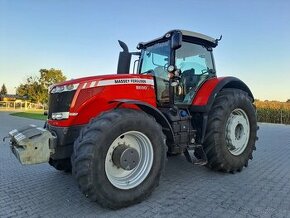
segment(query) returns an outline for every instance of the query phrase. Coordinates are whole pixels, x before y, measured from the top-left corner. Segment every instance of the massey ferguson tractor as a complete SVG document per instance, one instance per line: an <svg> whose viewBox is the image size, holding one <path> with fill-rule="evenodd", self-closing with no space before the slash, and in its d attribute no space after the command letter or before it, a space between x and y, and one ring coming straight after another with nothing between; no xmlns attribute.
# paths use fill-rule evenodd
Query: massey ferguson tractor
<svg viewBox="0 0 290 218"><path fill-rule="evenodd" d="M140 202L150 195L158 184L168 156L183 154L190 163L204 165L214 170L232 173L239 172L248 165L255 147L257 127L256 112L253 102L254 97L247 85L236 77L217 77L212 51L217 45L219 40L199 33L180 30L171 30L161 37L148 42L138 43L138 52L129 52L125 43L118 41L123 49L120 53L117 74L95 76L76 79L53 85L49 91L49 102L48 119L44 129L32 125L10 132L12 151L22 164L33 164L47 162L58 170L71 171L84 195L93 201L97 201L102 206L114 209L125 207ZM130 67L132 54L135 56L134 66ZM131 68L134 72L129 74Z"/></svg>

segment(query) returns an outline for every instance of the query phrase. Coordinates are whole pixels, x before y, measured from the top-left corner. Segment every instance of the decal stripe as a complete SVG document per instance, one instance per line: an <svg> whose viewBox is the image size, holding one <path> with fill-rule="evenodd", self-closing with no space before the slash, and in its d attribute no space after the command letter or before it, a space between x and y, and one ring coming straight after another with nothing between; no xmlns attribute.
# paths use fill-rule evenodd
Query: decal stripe
<svg viewBox="0 0 290 218"><path fill-rule="evenodd" d="M94 87L96 83L96 81L92 81L94 82L91 82L90 87Z"/></svg>
<svg viewBox="0 0 290 218"><path fill-rule="evenodd" d="M104 86L119 85L123 85L127 84L132 85L149 85L154 86L154 80L152 79L133 78L132 78L123 78L119 79L115 79L105 80L87 82L83 84L81 89L91 88L95 87Z"/></svg>
<svg viewBox="0 0 290 218"><path fill-rule="evenodd" d="M106 80L102 80L98 82L97 86L101 86L118 85L130 84L143 85L150 85L154 86L154 81L151 79L132 78L123 78L121 79L116 79Z"/></svg>
<svg viewBox="0 0 290 218"><path fill-rule="evenodd" d="M84 83L82 89L86 88L87 83Z"/></svg>

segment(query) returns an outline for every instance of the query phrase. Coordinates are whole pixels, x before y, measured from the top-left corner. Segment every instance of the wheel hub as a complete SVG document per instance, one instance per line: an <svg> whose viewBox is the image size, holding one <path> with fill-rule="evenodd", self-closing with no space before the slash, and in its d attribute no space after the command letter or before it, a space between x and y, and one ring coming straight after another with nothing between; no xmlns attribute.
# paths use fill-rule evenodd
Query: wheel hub
<svg viewBox="0 0 290 218"><path fill-rule="evenodd" d="M144 181L147 177L153 165L154 153L152 144L149 138L144 134L140 132L136 131L128 131L119 136L113 141L108 150L105 161L105 171L108 179L112 185L120 189L125 190L133 188L137 186Z"/></svg>
<svg viewBox="0 0 290 218"><path fill-rule="evenodd" d="M230 152L234 155L240 155L244 151L247 146L249 138L250 128L249 121L247 116L245 112L241 109L235 109L230 115L227 122L226 129L226 137L227 147Z"/></svg>
<svg viewBox="0 0 290 218"><path fill-rule="evenodd" d="M119 167L125 170L131 170L135 168L138 165L140 158L137 150L128 146L124 144L121 144L116 147L113 153L112 158L113 163L118 167Z"/></svg>

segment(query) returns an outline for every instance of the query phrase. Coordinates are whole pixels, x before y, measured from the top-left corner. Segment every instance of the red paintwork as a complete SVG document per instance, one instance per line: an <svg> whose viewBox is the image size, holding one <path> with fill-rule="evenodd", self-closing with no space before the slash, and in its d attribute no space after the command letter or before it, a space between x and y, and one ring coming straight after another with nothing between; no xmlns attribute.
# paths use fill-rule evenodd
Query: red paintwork
<svg viewBox="0 0 290 218"><path fill-rule="evenodd" d="M112 79L127 78L129 74L110 74L108 75L102 75L96 76L84 77L76 79L68 80L54 85L54 86L63 85L74 84L78 83L82 83L82 84L86 82L94 81L105 80ZM140 75L133 75L131 73L130 77L132 76L132 78L140 78Z"/></svg>
<svg viewBox="0 0 290 218"><path fill-rule="evenodd" d="M193 100L192 105L197 106L203 106L207 105L209 98L212 92L219 82L223 80L224 78L225 77L220 77L218 78L213 78L206 81L201 87L198 91L198 92Z"/></svg>
<svg viewBox="0 0 290 218"><path fill-rule="evenodd" d="M104 81L128 78L133 79L154 79L149 75L137 75L127 74L119 75L113 74L115 75L107 75L88 77L72 80L57 84L58 85L79 84L78 88L71 104L70 113L77 113L77 116L71 116L66 120L48 120L49 125L64 127L87 124L91 118L98 116L102 112L115 108L118 103L110 103L110 101L117 99L128 99L142 101L156 107L156 98L154 86L147 84L119 84L99 86L97 85L102 81ZM206 105L212 92L217 85L224 77L219 78L212 78L205 82L199 90L192 103L192 105L198 106L202 106ZM126 107L138 109L138 107L133 105L122 105ZM147 88L143 90L135 88L139 85ZM90 83L96 84L96 86L90 88Z"/></svg>
<svg viewBox="0 0 290 218"><path fill-rule="evenodd" d="M98 85L102 81L121 79L127 78L134 79L148 79L153 80L152 76L148 75L134 75L130 74L118 75L109 75L90 77L67 81L56 85L80 84L77 90L71 105L69 113L78 113L78 116L71 116L66 120L48 120L48 124L55 126L64 127L87 124L91 118L95 117L101 113L101 112L109 110L114 108L117 103L108 103L115 99L127 99L138 100L149 104L156 107L156 99L155 90L153 85L145 84L120 84L104 86L96 86L91 88L87 85L84 90L84 84L88 84L94 82ZM141 86L147 89L136 89L136 86ZM136 108L136 106L128 105L124 107Z"/></svg>

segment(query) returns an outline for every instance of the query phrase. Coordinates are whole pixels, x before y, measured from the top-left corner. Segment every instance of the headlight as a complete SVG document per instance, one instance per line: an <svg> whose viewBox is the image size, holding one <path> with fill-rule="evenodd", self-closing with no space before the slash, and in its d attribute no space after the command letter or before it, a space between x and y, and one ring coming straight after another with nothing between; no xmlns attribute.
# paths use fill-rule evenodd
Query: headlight
<svg viewBox="0 0 290 218"><path fill-rule="evenodd" d="M71 85L67 85L66 88L68 91L74 90L75 88L74 84L69 84Z"/></svg>
<svg viewBox="0 0 290 218"><path fill-rule="evenodd" d="M51 119L52 118L53 120L57 120L68 119L69 117L69 112L55 112L57 113L52 113Z"/></svg>
<svg viewBox="0 0 290 218"><path fill-rule="evenodd" d="M77 89L79 85L79 83L75 84L71 84L67 85L60 86L62 85L58 86L54 86L51 91L51 93L59 93L63 92L72 91Z"/></svg>
<svg viewBox="0 0 290 218"><path fill-rule="evenodd" d="M175 69L176 68L172 65L169 65L167 69L168 72L173 72Z"/></svg>
<svg viewBox="0 0 290 218"><path fill-rule="evenodd" d="M63 92L65 88L65 86L56 86L54 90L56 91L54 92Z"/></svg>

